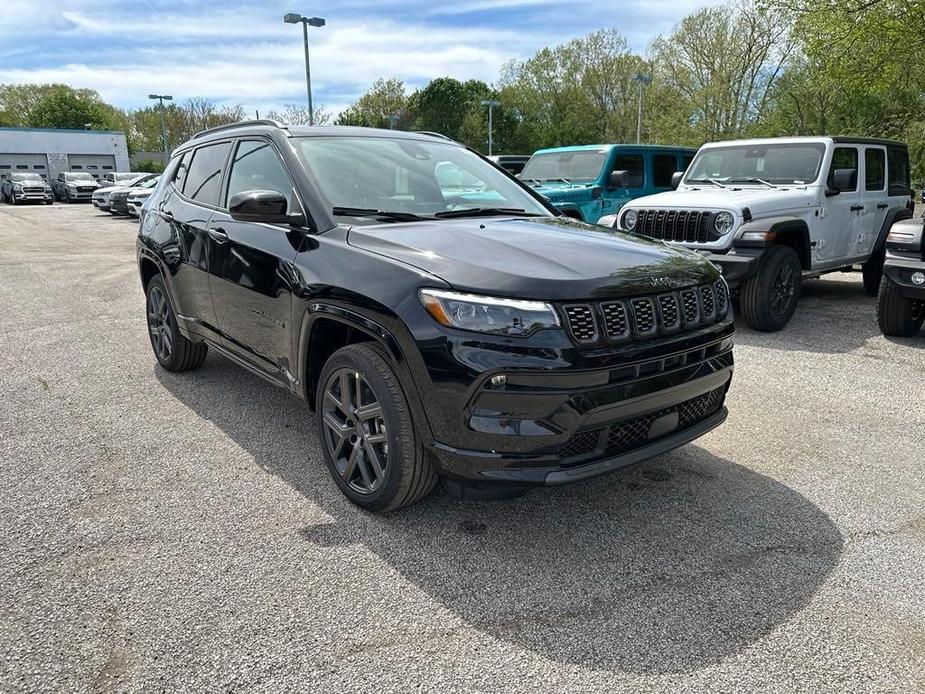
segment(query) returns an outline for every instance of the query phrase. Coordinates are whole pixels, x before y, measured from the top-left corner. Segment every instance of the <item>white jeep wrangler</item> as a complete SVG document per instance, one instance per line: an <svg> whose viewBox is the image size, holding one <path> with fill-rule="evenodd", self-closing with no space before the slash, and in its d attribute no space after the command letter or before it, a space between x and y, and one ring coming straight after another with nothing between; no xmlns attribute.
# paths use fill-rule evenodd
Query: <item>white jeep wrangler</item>
<svg viewBox="0 0 925 694"><path fill-rule="evenodd" d="M907 147L903 143L885 140L841 137L796 137L719 142L703 145L685 173L675 173L672 183L676 190L631 200L615 215L601 218L599 224L699 251L720 267L731 289L738 290L739 310L752 329L775 332L785 326L796 308L802 279L862 265L865 290L875 296L882 276L885 237L893 222L913 216Z"/></svg>

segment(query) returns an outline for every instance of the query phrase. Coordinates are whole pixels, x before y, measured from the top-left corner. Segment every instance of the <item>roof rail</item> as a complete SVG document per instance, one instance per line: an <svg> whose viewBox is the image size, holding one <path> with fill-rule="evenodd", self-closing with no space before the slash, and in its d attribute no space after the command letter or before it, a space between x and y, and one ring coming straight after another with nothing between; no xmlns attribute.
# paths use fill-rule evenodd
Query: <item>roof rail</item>
<svg viewBox="0 0 925 694"><path fill-rule="evenodd" d="M288 126L278 121L271 119L250 119L221 125L199 131L192 136L192 140L198 138L207 134L233 128L260 125L270 126L282 129L288 129Z"/></svg>
<svg viewBox="0 0 925 694"><path fill-rule="evenodd" d="M432 131L414 131L415 133L420 134L428 135L455 142L455 140L444 134L438 132Z"/></svg>

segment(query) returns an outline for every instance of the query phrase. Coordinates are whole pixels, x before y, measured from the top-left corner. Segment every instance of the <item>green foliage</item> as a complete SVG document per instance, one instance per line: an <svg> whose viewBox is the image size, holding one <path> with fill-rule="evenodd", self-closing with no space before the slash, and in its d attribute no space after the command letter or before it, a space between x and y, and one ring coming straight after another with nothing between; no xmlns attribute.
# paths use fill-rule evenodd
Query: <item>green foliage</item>
<svg viewBox="0 0 925 694"><path fill-rule="evenodd" d="M338 115L334 124L368 127L388 128L390 124L388 117L394 115L400 117L393 127L405 130L409 125L407 104L408 100L403 82L398 79L377 79L369 90L364 94L349 108Z"/></svg>
<svg viewBox="0 0 925 694"><path fill-rule="evenodd" d="M29 127L87 129L110 129L112 125L112 112L96 93L85 90L76 90L63 85L54 85L31 103L26 114L26 123Z"/></svg>
<svg viewBox="0 0 925 694"><path fill-rule="evenodd" d="M161 173L164 169L163 163L159 161L150 159L143 159L135 162L132 168L134 171L148 173Z"/></svg>

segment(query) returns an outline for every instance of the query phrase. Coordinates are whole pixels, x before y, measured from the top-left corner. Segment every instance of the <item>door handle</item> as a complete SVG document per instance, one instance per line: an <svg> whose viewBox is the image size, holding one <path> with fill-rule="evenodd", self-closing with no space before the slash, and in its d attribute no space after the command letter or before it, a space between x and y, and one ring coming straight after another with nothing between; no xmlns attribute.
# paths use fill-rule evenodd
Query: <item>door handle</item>
<svg viewBox="0 0 925 694"><path fill-rule="evenodd" d="M228 242L229 238L227 234L223 229L219 228L208 228L208 234L216 243L221 244Z"/></svg>
<svg viewBox="0 0 925 694"><path fill-rule="evenodd" d="M864 210L865 205L853 205L849 208L850 210L851 211L860 211Z"/></svg>
<svg viewBox="0 0 925 694"><path fill-rule="evenodd" d="M885 203L880 203L877 205L877 209L884 209L889 207L889 204Z"/></svg>

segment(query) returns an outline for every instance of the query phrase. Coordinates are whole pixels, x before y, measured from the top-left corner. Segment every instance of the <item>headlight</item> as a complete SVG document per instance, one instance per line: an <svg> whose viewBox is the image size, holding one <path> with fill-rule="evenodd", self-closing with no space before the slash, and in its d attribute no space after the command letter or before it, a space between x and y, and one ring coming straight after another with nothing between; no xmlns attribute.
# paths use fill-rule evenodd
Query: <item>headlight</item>
<svg viewBox="0 0 925 694"><path fill-rule="evenodd" d="M635 227L637 222L638 214L636 210L630 209L625 212L622 219L622 225L624 229L628 231L632 231Z"/></svg>
<svg viewBox="0 0 925 694"><path fill-rule="evenodd" d="M69 189L71 189L76 190L77 186L75 185L77 184L69 183L65 186Z"/></svg>
<svg viewBox="0 0 925 694"><path fill-rule="evenodd" d="M556 313L550 304L544 302L498 298L432 289L422 289L419 293L420 300L430 315L438 322L445 326L466 330L521 337L527 336L540 329L557 327L561 324Z"/></svg>
<svg viewBox="0 0 925 694"><path fill-rule="evenodd" d="M728 212L721 212L716 215L713 222L716 233L721 236L725 235L732 231L735 220L734 216Z"/></svg>
<svg viewBox="0 0 925 694"><path fill-rule="evenodd" d="M22 185L17 183L13 185L13 190L18 192L22 192L23 188Z"/></svg>

